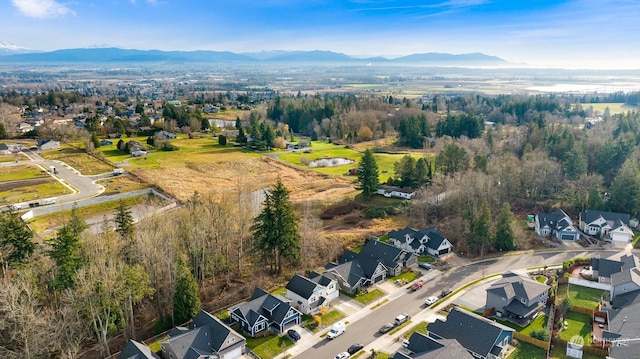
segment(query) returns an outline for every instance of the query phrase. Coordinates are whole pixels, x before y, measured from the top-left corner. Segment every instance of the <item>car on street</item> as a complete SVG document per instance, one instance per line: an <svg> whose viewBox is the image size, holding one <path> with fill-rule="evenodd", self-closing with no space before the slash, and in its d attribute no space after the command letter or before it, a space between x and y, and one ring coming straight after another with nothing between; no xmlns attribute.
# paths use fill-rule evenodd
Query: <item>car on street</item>
<svg viewBox="0 0 640 359"><path fill-rule="evenodd" d="M425 301L425 305L428 306L432 305L433 304L438 301L439 298L435 296L429 296Z"/></svg>
<svg viewBox="0 0 640 359"><path fill-rule="evenodd" d="M288 338L289 337L293 342L297 342L301 337L299 333L295 330L291 329L287 331Z"/></svg>
<svg viewBox="0 0 640 359"><path fill-rule="evenodd" d="M398 326L408 321L411 317L410 315L406 313L403 313L399 315L394 319L395 326Z"/></svg>
<svg viewBox="0 0 640 359"><path fill-rule="evenodd" d="M415 291L421 288L424 284L425 283L421 280L417 280L411 287L411 290Z"/></svg>
<svg viewBox="0 0 640 359"><path fill-rule="evenodd" d="M335 359L345 359L350 358L351 354L350 354L347 352L342 352L337 355L336 355Z"/></svg>
<svg viewBox="0 0 640 359"><path fill-rule="evenodd" d="M430 270L431 269L431 265L429 263L423 262L421 262L417 265L421 268L422 268L426 270Z"/></svg>
<svg viewBox="0 0 640 359"><path fill-rule="evenodd" d="M440 297L443 298L447 296L453 292L450 290L442 290Z"/></svg>
<svg viewBox="0 0 640 359"><path fill-rule="evenodd" d="M395 327L394 326L392 323L385 323L379 330L379 332L383 334L388 332Z"/></svg>
<svg viewBox="0 0 640 359"><path fill-rule="evenodd" d="M360 350L364 347L363 344L359 343L354 343L356 344L351 345L347 350L348 353L352 355L359 351Z"/></svg>

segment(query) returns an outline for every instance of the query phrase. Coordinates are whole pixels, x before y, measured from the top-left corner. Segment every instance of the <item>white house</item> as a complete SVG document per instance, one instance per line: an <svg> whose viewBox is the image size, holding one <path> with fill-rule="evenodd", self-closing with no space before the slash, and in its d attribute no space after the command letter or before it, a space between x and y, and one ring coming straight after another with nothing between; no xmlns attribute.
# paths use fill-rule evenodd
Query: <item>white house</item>
<svg viewBox="0 0 640 359"><path fill-rule="evenodd" d="M452 245L446 238L441 235L435 227L431 227L420 230L416 230L407 226L406 228L392 231L388 233L390 243L397 247L414 253L417 255L428 254L436 257L450 253L452 249Z"/></svg>
<svg viewBox="0 0 640 359"><path fill-rule="evenodd" d="M318 310L326 305L339 296L339 287L337 282L333 279L329 277L321 275L316 276L310 279L296 274L288 283L286 287L286 297L292 300L292 306L304 314L309 314Z"/></svg>
<svg viewBox="0 0 640 359"><path fill-rule="evenodd" d="M389 198L393 197L395 198L410 199L414 197L416 193L416 191L412 189L405 189L397 187L389 186L382 186L377 190L377 194L382 195Z"/></svg>
<svg viewBox="0 0 640 359"><path fill-rule="evenodd" d="M629 227L630 217L628 214L591 210L587 210L580 213L579 222L579 228L588 235L597 236L604 238L608 238L613 241L627 243L632 241L633 237L633 233Z"/></svg>

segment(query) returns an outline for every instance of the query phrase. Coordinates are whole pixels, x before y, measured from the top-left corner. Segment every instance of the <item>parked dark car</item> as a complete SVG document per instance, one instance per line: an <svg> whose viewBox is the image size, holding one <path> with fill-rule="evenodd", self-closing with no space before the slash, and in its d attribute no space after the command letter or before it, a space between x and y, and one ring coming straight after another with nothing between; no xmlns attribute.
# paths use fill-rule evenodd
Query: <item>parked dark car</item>
<svg viewBox="0 0 640 359"><path fill-rule="evenodd" d="M297 342L301 338L300 334L296 331L292 329L291 329L287 331L287 334L289 337L293 342Z"/></svg>
<svg viewBox="0 0 640 359"><path fill-rule="evenodd" d="M450 290L443 290L441 293L440 297L443 298L447 296L453 292Z"/></svg>
<svg viewBox="0 0 640 359"><path fill-rule="evenodd" d="M363 344L359 343L357 343L352 345L347 349L347 352L352 355L354 354L363 348Z"/></svg>
<svg viewBox="0 0 640 359"><path fill-rule="evenodd" d="M379 332L383 334L388 332L392 330L394 327L394 325L390 323L385 323L379 330Z"/></svg>
<svg viewBox="0 0 640 359"><path fill-rule="evenodd" d="M426 270L430 270L431 269L431 265L429 263L423 262L421 262L417 265L421 268L422 268Z"/></svg>

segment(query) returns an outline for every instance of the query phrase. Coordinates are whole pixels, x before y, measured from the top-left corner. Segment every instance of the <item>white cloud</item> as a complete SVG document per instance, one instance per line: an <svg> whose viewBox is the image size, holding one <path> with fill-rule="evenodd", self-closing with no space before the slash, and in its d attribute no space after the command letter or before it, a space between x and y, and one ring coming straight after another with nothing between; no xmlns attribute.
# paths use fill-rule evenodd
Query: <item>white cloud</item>
<svg viewBox="0 0 640 359"><path fill-rule="evenodd" d="M76 13L68 7L54 0L12 0L13 5L22 13L27 16L37 18L50 18L67 15L75 15Z"/></svg>

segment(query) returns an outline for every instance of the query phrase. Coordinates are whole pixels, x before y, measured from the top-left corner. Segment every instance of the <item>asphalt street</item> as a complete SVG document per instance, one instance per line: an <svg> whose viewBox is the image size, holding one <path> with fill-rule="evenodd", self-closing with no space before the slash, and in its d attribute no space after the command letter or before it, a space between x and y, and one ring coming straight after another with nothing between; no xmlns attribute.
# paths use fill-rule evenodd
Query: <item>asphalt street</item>
<svg viewBox="0 0 640 359"><path fill-rule="evenodd" d="M299 342L295 346L301 345L309 348L302 351L291 349L287 352L293 357L308 359L322 359L333 358L339 353L345 351L352 343L363 343L368 348L372 347L388 352L384 346L388 346L388 334L379 334L378 329L387 322L392 322L395 317L402 313L407 313L415 317L419 312L423 316L432 310L424 307L424 300L431 295L439 295L443 289L455 290L477 279L496 273L502 273L515 269L523 269L540 266L559 264L569 258L588 256L594 256L594 251L567 251L535 253L510 256L476 262L450 269L426 282L422 288L414 292L408 290L378 307L374 309L367 307L360 310L370 312L359 315L353 315L344 319L348 322L346 333L333 340L320 338L320 334L326 331L322 331L312 337L302 338L307 343ZM620 252L616 250L606 251L596 251L600 257L607 257ZM378 341L383 347L375 346ZM415 325L416 321L408 327Z"/></svg>

